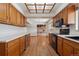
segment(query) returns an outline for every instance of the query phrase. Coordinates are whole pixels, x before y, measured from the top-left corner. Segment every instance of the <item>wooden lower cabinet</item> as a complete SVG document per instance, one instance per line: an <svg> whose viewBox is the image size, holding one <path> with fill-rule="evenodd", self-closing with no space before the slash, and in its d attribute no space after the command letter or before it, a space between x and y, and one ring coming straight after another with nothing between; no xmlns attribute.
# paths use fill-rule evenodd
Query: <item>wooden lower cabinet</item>
<svg viewBox="0 0 79 59"><path fill-rule="evenodd" d="M58 51L59 55L64 56L79 56L79 43L66 39L67 38L58 37L57 42L57 53Z"/></svg>
<svg viewBox="0 0 79 59"><path fill-rule="evenodd" d="M62 51L63 53L62 48L62 38L60 37L58 37L57 44L57 51L59 55L62 55Z"/></svg>
<svg viewBox="0 0 79 59"><path fill-rule="evenodd" d="M6 55L6 48L5 50L6 44L4 42L0 42L0 56L2 56Z"/></svg>
<svg viewBox="0 0 79 59"><path fill-rule="evenodd" d="M22 55L22 54L26 48L26 41L27 43L26 39L26 35L21 37L8 42L0 42L0 56L17 56Z"/></svg>
<svg viewBox="0 0 79 59"><path fill-rule="evenodd" d="M8 47L6 51L7 51L7 55L10 56L18 56L19 54L19 49L18 51L19 47L19 44L15 44L14 46Z"/></svg>
<svg viewBox="0 0 79 59"><path fill-rule="evenodd" d="M30 47L30 34L26 35L26 49L29 45Z"/></svg>
<svg viewBox="0 0 79 59"><path fill-rule="evenodd" d="M73 47L69 45L64 42L63 43L63 56L73 56Z"/></svg>
<svg viewBox="0 0 79 59"><path fill-rule="evenodd" d="M25 45L26 41L25 40L25 36L20 38L18 39L20 39L19 42L19 43L20 55L23 53L26 48Z"/></svg>
<svg viewBox="0 0 79 59"><path fill-rule="evenodd" d="M52 41L52 34L50 32L49 37L49 43L52 47L53 42Z"/></svg>
<svg viewBox="0 0 79 59"><path fill-rule="evenodd" d="M18 56L19 54L19 49L18 51L19 47L19 39L19 38L6 43L6 47L4 48L6 48L6 52L7 54L5 55L12 56Z"/></svg>
<svg viewBox="0 0 79 59"><path fill-rule="evenodd" d="M77 49L76 47L74 50L74 56L79 56L79 48Z"/></svg>

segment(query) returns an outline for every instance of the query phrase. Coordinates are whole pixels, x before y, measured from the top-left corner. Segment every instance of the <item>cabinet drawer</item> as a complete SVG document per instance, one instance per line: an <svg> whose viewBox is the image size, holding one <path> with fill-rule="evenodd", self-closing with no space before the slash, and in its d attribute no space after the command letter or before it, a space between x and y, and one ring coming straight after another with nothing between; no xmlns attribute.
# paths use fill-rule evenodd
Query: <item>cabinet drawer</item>
<svg viewBox="0 0 79 59"><path fill-rule="evenodd" d="M19 39L15 39L9 42L8 43L8 47L10 47L16 44L19 44Z"/></svg>

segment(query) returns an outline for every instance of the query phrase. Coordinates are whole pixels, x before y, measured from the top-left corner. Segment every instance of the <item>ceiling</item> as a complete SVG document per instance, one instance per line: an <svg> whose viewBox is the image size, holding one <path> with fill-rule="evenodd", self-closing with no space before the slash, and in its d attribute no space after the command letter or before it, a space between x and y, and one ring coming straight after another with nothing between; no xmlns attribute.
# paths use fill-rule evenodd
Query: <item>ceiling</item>
<svg viewBox="0 0 79 59"><path fill-rule="evenodd" d="M59 13L62 9L66 7L69 3L12 3L12 5L26 17L28 17L27 21L32 24L44 24L52 18L50 17L52 17Z"/></svg>
<svg viewBox="0 0 79 59"><path fill-rule="evenodd" d="M27 21L28 22L33 25L42 24L46 24L46 22L50 19L48 18L28 18Z"/></svg>
<svg viewBox="0 0 79 59"><path fill-rule="evenodd" d="M36 4L38 3L31 4L25 3L26 7L27 8L29 13L32 14L49 14L52 10L54 7L56 3L49 4L43 3L45 4Z"/></svg>
<svg viewBox="0 0 79 59"><path fill-rule="evenodd" d="M18 10L25 16L31 18L37 18L35 17L46 18L53 17L54 16L58 13L70 3L12 3L13 6Z"/></svg>

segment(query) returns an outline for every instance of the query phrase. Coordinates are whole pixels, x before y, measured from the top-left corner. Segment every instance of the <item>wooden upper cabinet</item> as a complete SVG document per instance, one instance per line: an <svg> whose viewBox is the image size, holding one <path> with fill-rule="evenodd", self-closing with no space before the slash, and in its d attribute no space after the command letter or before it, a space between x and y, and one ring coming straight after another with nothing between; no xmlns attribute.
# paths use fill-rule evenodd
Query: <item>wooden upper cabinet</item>
<svg viewBox="0 0 79 59"><path fill-rule="evenodd" d="M5 23L8 15L7 14L7 3L0 3L0 22L1 22Z"/></svg>
<svg viewBox="0 0 79 59"><path fill-rule="evenodd" d="M21 15L18 11L17 13L17 25L21 26L19 25L21 25L21 19L22 21L21 16Z"/></svg>
<svg viewBox="0 0 79 59"><path fill-rule="evenodd" d="M66 7L62 12L63 16L62 14L62 18L64 19L64 24L68 24L68 8Z"/></svg>
<svg viewBox="0 0 79 59"><path fill-rule="evenodd" d="M20 26L25 26L25 22L26 24L25 20L26 21L24 16L21 16L21 23L22 25Z"/></svg>
<svg viewBox="0 0 79 59"><path fill-rule="evenodd" d="M75 24L75 5L69 5L68 8L68 24Z"/></svg>
<svg viewBox="0 0 79 59"><path fill-rule="evenodd" d="M16 19L17 15L16 12L17 14L17 12L15 8L11 5L10 6L10 23L14 25L16 25L17 17Z"/></svg>
<svg viewBox="0 0 79 59"><path fill-rule="evenodd" d="M3 23L12 25L21 26L25 26L25 17L12 5L8 3L0 3L0 23Z"/></svg>
<svg viewBox="0 0 79 59"><path fill-rule="evenodd" d="M53 26L55 26L56 18L56 16L54 16L53 19Z"/></svg>
<svg viewBox="0 0 79 59"><path fill-rule="evenodd" d="M60 19L63 18L63 14L61 10L60 15Z"/></svg>
<svg viewBox="0 0 79 59"><path fill-rule="evenodd" d="M15 9L11 4L10 6L10 23L17 26L25 26L25 18L17 9L16 11L16 7Z"/></svg>

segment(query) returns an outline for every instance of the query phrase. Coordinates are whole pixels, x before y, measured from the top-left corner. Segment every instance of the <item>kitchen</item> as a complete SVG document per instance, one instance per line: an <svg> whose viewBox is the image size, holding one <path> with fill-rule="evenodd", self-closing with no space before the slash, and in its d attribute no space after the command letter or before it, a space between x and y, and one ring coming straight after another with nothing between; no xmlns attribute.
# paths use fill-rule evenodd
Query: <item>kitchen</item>
<svg viewBox="0 0 79 59"><path fill-rule="evenodd" d="M79 7L79 3L50 3L52 4L48 3L44 3L40 4L36 3L32 4L28 3L0 3L0 35L1 33L0 38L0 56L79 56L79 25L78 21L79 22L78 18L79 10L78 11Z"/></svg>

